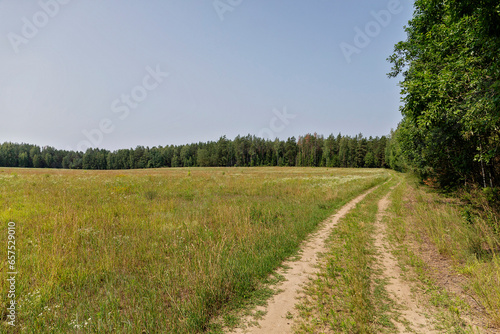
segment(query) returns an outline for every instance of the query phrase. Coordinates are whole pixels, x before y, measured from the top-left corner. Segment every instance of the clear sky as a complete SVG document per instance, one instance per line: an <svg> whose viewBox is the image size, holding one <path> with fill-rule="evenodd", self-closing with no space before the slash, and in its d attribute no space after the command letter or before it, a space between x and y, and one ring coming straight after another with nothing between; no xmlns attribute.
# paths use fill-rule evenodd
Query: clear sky
<svg viewBox="0 0 500 334"><path fill-rule="evenodd" d="M148 0L2 0L0 7L0 141L24 142L63 149L74 149L95 146L110 149L177 144L216 140L223 134L232 139L237 135L252 134L281 139L310 133L380 136L395 128L401 117L399 111L400 98L397 80L386 78L391 66L385 59L392 53L394 44L406 38L403 28L413 14L413 1L392 0Z"/></svg>

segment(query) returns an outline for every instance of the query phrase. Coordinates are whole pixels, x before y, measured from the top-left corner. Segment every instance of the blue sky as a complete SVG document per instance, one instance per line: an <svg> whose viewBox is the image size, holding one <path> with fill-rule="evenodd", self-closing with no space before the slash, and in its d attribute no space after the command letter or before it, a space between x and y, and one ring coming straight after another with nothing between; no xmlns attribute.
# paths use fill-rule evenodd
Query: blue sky
<svg viewBox="0 0 500 334"><path fill-rule="evenodd" d="M147 0L105 0L99 1L63 0L20 1L3 0L0 6L0 141L25 142L68 149L96 146L109 149L176 144L216 140L223 134L232 139L237 135L253 134L284 139L312 132L354 135L360 132L367 136L380 136L388 133L400 121L398 80L386 78L391 66L386 61L396 42L405 39L403 27L413 14L413 2L390 0L343 1L339 0ZM356 52L346 57L340 45L356 48Z"/></svg>

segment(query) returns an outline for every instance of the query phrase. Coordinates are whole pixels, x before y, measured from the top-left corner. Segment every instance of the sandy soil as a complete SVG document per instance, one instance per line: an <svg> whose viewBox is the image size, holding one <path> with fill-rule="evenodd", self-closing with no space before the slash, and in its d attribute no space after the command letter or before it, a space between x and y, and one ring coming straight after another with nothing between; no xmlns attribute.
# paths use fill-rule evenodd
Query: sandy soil
<svg viewBox="0 0 500 334"><path fill-rule="evenodd" d="M410 285L401 279L401 270L391 253L386 240L386 225L382 222L386 209L390 206L389 194L379 201L378 206L379 210L377 215L376 224L375 245L378 250L377 256L382 272L382 278L388 278L388 282L386 289L393 300L405 308L401 311L402 322L408 322L412 331L407 330L406 326L401 323L397 322L395 324L400 333L439 333L434 330L430 320L424 314L424 310L420 304L418 295L412 293Z"/></svg>
<svg viewBox="0 0 500 334"><path fill-rule="evenodd" d="M297 315L295 308L302 286L307 283L310 276L318 272L317 266L319 253L326 252L325 241L337 223L342 218L371 192L377 188L372 189L357 197L344 206L334 215L325 221L319 231L317 232L303 245L301 253L301 259L297 261L285 262L284 266L290 268L286 270L280 270L279 274L284 275L285 281L278 287L281 291L269 302L268 307L264 309L267 313L262 319L258 321L258 326L250 327L245 329L239 328L231 333L292 333L293 318ZM248 323L254 321L253 319L249 318L243 322Z"/></svg>

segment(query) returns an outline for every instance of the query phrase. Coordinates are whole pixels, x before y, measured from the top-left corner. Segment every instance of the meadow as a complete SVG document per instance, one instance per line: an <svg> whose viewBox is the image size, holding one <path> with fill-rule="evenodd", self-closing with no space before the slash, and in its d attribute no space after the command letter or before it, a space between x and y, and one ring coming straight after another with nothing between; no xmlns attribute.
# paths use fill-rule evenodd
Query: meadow
<svg viewBox="0 0 500 334"><path fill-rule="evenodd" d="M14 332L41 333L141 333L192 333L209 331L212 320L239 306L286 258L295 254L301 242L326 218L348 201L366 190L387 180L391 172L379 169L281 168L185 168L115 171L80 171L0 168L0 244L7 249L8 222L16 222L17 279L16 283L17 323ZM7 262L1 260L2 279L0 283L2 330L6 329L8 283L6 279Z"/></svg>

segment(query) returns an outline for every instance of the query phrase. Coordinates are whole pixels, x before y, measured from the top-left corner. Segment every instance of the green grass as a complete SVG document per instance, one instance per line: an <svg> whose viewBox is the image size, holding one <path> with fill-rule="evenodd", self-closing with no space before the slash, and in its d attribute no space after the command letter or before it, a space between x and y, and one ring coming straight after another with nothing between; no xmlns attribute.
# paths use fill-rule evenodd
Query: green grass
<svg viewBox="0 0 500 334"><path fill-rule="evenodd" d="M386 284L385 280L376 279L377 270L375 269L374 224L378 210L378 202L383 195L388 192L390 186L394 184L394 180L382 185L371 193L342 219L332 233L328 241L328 252L324 255L322 269L315 280L305 288L306 297L298 306L301 319L296 324L296 333L321 333L325 332L346 333L393 333L395 328L390 319L393 315L392 308L392 302L384 288Z"/></svg>
<svg viewBox="0 0 500 334"><path fill-rule="evenodd" d="M19 273L16 289L19 305L17 330L33 333L194 333L206 331L212 319L222 317L230 324L234 322L227 311L241 306L286 257L295 254L299 245L316 226L350 199L387 179L390 172L382 170L283 168L207 168L118 171L78 171L15 169L1 168L0 174L0 245L7 247L7 222L16 222L17 269ZM2 260L0 289L2 321L6 315L6 261Z"/></svg>
<svg viewBox="0 0 500 334"><path fill-rule="evenodd" d="M447 198L424 187L419 187L415 181L406 176L401 184L392 195L392 213L387 220L389 236L396 247L395 253L404 271L411 269L429 301L435 308L440 328L448 332L459 333L474 332L461 318L470 306L458 296L451 294L433 278L431 264L426 263L417 249L422 244L431 243L440 254L448 258L452 264L452 273L456 275L460 273L466 277L466 288L486 310L485 316L490 318L490 322L495 325L500 325L500 262L498 255L484 256L485 250L498 248L500 238L491 228L490 224L479 217L474 217L475 223L470 223L471 215L464 215L464 205L455 198Z"/></svg>

